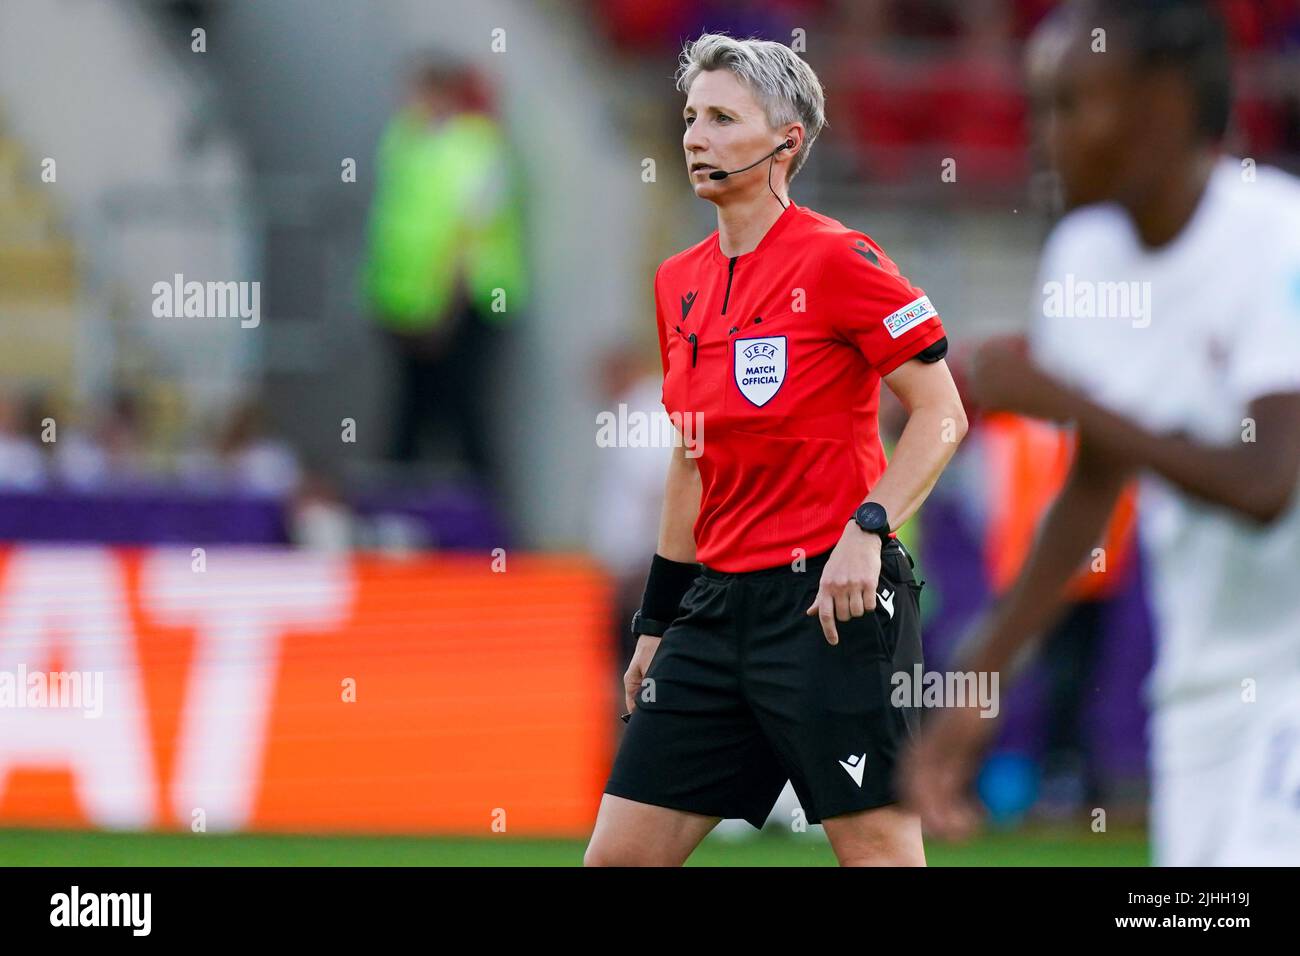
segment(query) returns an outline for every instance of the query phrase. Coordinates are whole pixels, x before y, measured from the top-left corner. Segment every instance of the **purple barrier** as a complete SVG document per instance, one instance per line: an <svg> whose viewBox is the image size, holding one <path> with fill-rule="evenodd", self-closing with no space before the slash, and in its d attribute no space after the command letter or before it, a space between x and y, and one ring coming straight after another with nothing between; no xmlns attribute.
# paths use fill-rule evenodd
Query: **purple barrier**
<svg viewBox="0 0 1300 956"><path fill-rule="evenodd" d="M280 498L222 493L205 494L158 488L134 488L88 493L65 490L0 494L0 540L47 542L89 542L123 544L249 544L280 545L289 544L288 502ZM500 516L481 492L463 487L441 487L419 492L379 492L367 494L354 503L354 513L366 520L394 514L415 525L428 544L442 550L483 549L511 544Z"/></svg>
<svg viewBox="0 0 1300 956"><path fill-rule="evenodd" d="M91 542L125 544L286 544L289 540L284 520L283 502L270 498L217 495L191 495L175 491L139 490L89 493L56 490L45 492L0 494L0 539L47 542Z"/></svg>
<svg viewBox="0 0 1300 956"><path fill-rule="evenodd" d="M352 501L357 515L374 518L384 515L398 515L416 522L426 533L431 546L441 550L475 550L509 546L513 541L499 511L483 493L461 487L450 486L418 492L389 492L369 494Z"/></svg>

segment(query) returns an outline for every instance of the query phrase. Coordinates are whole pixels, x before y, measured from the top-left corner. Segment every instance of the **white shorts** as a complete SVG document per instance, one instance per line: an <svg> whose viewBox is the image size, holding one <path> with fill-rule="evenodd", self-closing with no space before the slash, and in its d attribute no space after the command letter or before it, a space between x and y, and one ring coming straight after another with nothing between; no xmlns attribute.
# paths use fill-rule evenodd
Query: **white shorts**
<svg viewBox="0 0 1300 956"><path fill-rule="evenodd" d="M1236 733L1231 750L1215 762L1185 767L1169 766L1176 761L1161 760L1158 731L1153 773L1151 820L1154 865L1163 866L1300 866L1300 694L1273 710L1260 710Z"/></svg>

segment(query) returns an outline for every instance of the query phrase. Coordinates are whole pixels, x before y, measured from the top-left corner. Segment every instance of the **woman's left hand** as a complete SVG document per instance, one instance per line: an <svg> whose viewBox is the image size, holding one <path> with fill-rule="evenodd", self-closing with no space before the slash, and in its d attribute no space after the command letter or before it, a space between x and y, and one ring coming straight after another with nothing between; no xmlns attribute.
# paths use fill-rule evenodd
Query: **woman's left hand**
<svg viewBox="0 0 1300 956"><path fill-rule="evenodd" d="M839 644L835 620L846 622L874 610L876 603L876 591L881 565L882 540L877 535L865 532L851 521L847 526L823 569L816 598L805 614L819 617L826 640L832 645Z"/></svg>

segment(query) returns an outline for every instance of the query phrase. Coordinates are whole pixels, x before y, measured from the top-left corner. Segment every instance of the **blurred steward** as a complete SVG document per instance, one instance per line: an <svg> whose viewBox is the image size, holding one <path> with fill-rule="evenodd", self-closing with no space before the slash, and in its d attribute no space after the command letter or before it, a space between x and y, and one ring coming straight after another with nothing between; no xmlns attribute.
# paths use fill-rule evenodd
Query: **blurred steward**
<svg viewBox="0 0 1300 956"><path fill-rule="evenodd" d="M421 456L420 441L435 423L455 434L462 463L488 484L495 484L495 469L487 442L486 399L498 332L522 308L528 290L518 183L503 129L490 113L480 84L467 69L426 61L411 74L407 102L389 122L379 143L364 284L369 310L391 343L399 367L392 457L407 463Z"/></svg>
<svg viewBox="0 0 1300 956"><path fill-rule="evenodd" d="M1068 813L1100 800L1099 770L1083 737L1083 715L1104 634L1106 607L1129 579L1126 568L1134 556L1135 486L1131 485L1121 495L1097 548L1067 586L1068 603L1063 618L1045 638L1043 649L1048 681L1047 736L1044 758L1043 809L1050 813ZM1073 460L1075 441L1073 433L1051 423L1002 412L981 415L979 431L991 498L984 552L991 589L999 599L1018 577L1048 506L1059 495Z"/></svg>

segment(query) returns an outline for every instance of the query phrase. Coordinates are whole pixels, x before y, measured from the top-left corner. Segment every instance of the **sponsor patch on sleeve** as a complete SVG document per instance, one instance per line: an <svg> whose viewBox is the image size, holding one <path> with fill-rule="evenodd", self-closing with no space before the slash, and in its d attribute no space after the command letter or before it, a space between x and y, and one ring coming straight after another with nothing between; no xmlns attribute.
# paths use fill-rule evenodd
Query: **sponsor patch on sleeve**
<svg viewBox="0 0 1300 956"><path fill-rule="evenodd" d="M936 315L936 311L927 296L923 296L891 314L884 319L884 324L892 338L897 338L910 328Z"/></svg>

